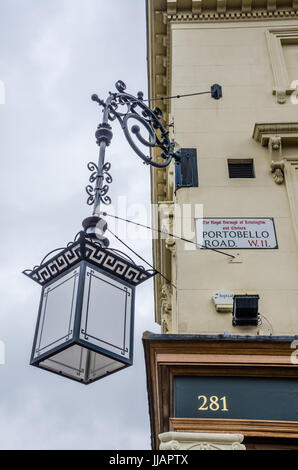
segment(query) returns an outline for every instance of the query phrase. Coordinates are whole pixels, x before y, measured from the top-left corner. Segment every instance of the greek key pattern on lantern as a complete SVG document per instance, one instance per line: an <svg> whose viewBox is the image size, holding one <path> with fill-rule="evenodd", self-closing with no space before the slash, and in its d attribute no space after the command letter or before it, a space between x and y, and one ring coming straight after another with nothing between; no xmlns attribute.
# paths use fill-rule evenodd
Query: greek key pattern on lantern
<svg viewBox="0 0 298 470"><path fill-rule="evenodd" d="M33 268L32 270L26 270L22 272L42 286L73 266L81 261L87 261L107 272L112 274L120 279L125 281L134 286L138 285L156 274L156 270L147 270L143 267L135 264L124 257L119 250L115 250L119 255L112 250L104 248L100 245L84 240L83 242L78 241L71 244L46 262L42 262L42 264Z"/></svg>
<svg viewBox="0 0 298 470"><path fill-rule="evenodd" d="M85 250L86 248L86 260L90 260L94 264L106 271L112 274L133 285L137 285L143 282L152 276L153 274L142 269L137 266L132 266L129 262L124 259L117 256L111 253L97 245L86 243Z"/></svg>
<svg viewBox="0 0 298 470"><path fill-rule="evenodd" d="M76 244L66 249L54 258L51 259L46 263L38 267L31 272L28 276L41 285L43 285L55 277L71 267L81 259L80 244L76 242Z"/></svg>

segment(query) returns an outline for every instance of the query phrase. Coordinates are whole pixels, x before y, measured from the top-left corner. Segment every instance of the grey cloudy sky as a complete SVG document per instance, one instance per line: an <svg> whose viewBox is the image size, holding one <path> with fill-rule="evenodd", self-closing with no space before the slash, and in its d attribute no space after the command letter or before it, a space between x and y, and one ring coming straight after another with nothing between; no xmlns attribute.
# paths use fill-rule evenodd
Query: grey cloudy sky
<svg viewBox="0 0 298 470"><path fill-rule="evenodd" d="M154 322L152 281L137 288L134 366L86 387L28 365L30 356L40 294L40 288L20 272L38 264L45 254L56 247L65 246L81 228L81 221L91 213L86 203L85 189L89 175L86 165L89 160L98 161L94 133L100 117L98 106L89 99L93 92L104 98L118 79L124 80L132 93L142 90L147 94L145 2L140 0L0 0L0 77L6 88L5 104L0 105L1 210L0 299L0 338L6 345L6 364L0 366L0 449L150 449L150 433L143 350L140 338L144 330L160 331ZM114 138L106 157L112 164L113 183L109 192L115 203L113 209L117 214L117 202L126 197L130 217L137 217L139 204L146 206L148 217L150 213L150 170L133 154L116 122L113 126ZM143 256L151 261L151 242L147 234L147 239L132 240L130 244ZM142 238L143 232L131 233L132 238Z"/></svg>

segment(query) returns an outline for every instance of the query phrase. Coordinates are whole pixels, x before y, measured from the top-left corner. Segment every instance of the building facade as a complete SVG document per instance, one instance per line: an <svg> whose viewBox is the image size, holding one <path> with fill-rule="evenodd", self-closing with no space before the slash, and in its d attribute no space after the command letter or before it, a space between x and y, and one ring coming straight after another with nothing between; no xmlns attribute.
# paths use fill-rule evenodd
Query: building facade
<svg viewBox="0 0 298 470"><path fill-rule="evenodd" d="M154 265L166 277L156 276L154 285L156 322L161 325L161 335L144 332L144 342L153 448L244 448L298 448L298 376L296 356L298 325L298 8L298 0L147 0L147 28L149 92L151 98L181 97L157 101L180 156L180 162L165 169L152 170L153 223L162 233L153 242ZM222 99L212 99L210 93L199 95L195 93L209 91L213 83L222 85ZM162 158L156 153L153 158Z"/></svg>

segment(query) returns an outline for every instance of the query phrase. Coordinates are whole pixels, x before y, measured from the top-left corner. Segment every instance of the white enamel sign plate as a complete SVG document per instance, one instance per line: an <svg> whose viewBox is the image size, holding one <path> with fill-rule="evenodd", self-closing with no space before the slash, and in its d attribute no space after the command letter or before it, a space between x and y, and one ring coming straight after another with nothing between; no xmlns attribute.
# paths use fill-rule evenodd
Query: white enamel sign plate
<svg viewBox="0 0 298 470"><path fill-rule="evenodd" d="M241 249L274 249L278 248L275 230L274 222L272 218L253 218L212 218L196 219L196 240L198 248L202 248Z"/></svg>

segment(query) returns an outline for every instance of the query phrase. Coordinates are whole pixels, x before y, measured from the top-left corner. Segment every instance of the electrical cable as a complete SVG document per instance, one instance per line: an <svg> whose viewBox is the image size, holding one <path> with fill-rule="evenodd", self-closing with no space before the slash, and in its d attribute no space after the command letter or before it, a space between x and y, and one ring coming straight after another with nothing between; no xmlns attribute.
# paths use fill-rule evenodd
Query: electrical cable
<svg viewBox="0 0 298 470"><path fill-rule="evenodd" d="M169 232L165 232L161 230L148 226L138 223L132 221L127 219L122 218L118 216L112 215L105 212L100 213L104 216L107 216L120 220L151 230L162 234L176 238L181 240L195 245L200 247L201 248L217 252L226 256L230 257L234 259L235 257L236 256L221 251L214 248L207 247L191 240L186 239L170 233Z"/></svg>
<svg viewBox="0 0 298 470"><path fill-rule="evenodd" d="M177 289L175 285L168 279L159 271L152 265L137 253L122 240L114 233L108 228L107 227L107 231L113 236L121 243L139 258L144 262L147 264L163 278L169 283L176 289Z"/></svg>
<svg viewBox="0 0 298 470"><path fill-rule="evenodd" d="M271 329L271 334L272 336L274 332L273 327L271 323L263 313L261 316L261 320L263 318L267 323L268 324L270 329ZM262 321L261 324L262 326Z"/></svg>
<svg viewBox="0 0 298 470"><path fill-rule="evenodd" d="M211 91L206 91L208 92L202 92L187 94L178 95L165 97L156 98L146 99L141 100L144 101L148 101L146 102L155 101L160 101L179 98L187 97L191 96L195 96L205 94L211 94Z"/></svg>

